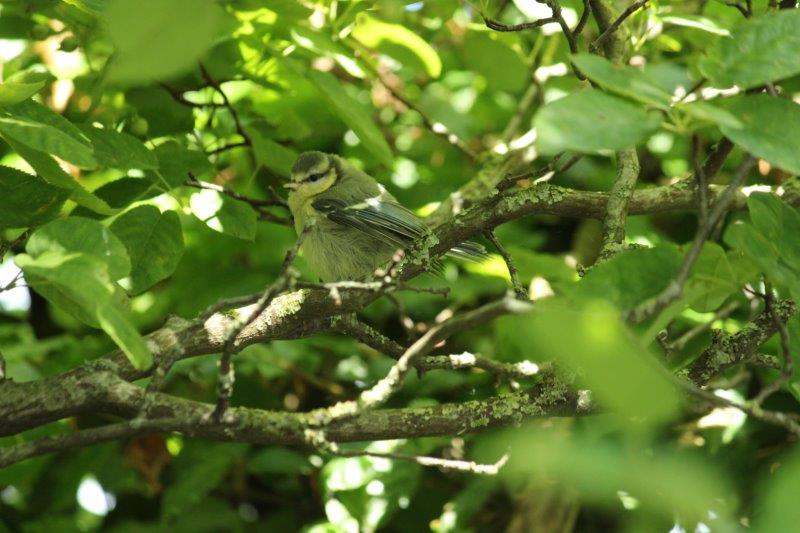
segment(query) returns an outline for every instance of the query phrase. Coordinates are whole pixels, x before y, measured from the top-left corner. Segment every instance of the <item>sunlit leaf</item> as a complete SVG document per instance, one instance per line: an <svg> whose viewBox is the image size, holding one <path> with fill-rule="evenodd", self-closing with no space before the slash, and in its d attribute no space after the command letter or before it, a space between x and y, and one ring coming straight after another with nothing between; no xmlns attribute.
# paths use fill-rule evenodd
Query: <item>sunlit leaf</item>
<svg viewBox="0 0 800 533"><path fill-rule="evenodd" d="M717 40L699 66L702 72L715 86L722 87L736 86L746 89L788 77L800 73L800 55L796 53L800 46L800 11L792 9L773 11L747 19L733 30L730 37L722 37Z"/></svg>
<svg viewBox="0 0 800 533"><path fill-rule="evenodd" d="M536 145L543 154L553 154L566 150L588 153L604 150L617 150L634 146L659 126L661 119L658 115L649 113L639 106L597 90L592 89L572 93L542 107L536 115L534 122L537 132Z"/></svg>
<svg viewBox="0 0 800 533"><path fill-rule="evenodd" d="M0 188L3 192L0 196L0 228L20 228L37 225L55 217L68 196L68 192L51 185L37 176L31 175L6 166L0 166Z"/></svg>
<svg viewBox="0 0 800 533"><path fill-rule="evenodd" d="M399 24L394 24L381 21L362 12L356 18L356 23L352 35L359 41L367 46L395 59L405 66L418 71L423 71L433 78L438 78L441 73L442 65L438 53L427 41L406 27Z"/></svg>
<svg viewBox="0 0 800 533"><path fill-rule="evenodd" d="M120 239L127 250L131 263L131 293L136 294L145 290L157 282L166 278L173 273L182 255L184 245L180 221L176 213L172 211L161 212L154 206L140 206L124 213L114 220L110 230Z"/></svg>

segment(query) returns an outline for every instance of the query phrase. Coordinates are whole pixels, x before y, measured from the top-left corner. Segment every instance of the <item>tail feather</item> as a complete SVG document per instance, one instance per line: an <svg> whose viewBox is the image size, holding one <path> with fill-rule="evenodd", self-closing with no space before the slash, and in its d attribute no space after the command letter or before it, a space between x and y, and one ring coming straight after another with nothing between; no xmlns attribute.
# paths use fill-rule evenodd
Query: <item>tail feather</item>
<svg viewBox="0 0 800 533"><path fill-rule="evenodd" d="M484 260L488 257L488 253L482 245L471 241L466 241L450 249L447 255L458 258L476 262L480 262Z"/></svg>

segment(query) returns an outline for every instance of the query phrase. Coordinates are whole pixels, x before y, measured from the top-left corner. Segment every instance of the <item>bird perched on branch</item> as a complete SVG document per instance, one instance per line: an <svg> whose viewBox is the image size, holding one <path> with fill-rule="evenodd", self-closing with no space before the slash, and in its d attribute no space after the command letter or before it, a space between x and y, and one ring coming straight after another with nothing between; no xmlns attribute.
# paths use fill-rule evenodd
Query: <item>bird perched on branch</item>
<svg viewBox="0 0 800 533"><path fill-rule="evenodd" d="M416 241L430 235L430 230L419 217L403 206L372 177L358 169L339 156L311 150L300 155L292 168L292 181L284 185L290 189L288 201L298 236L311 218L316 220L302 244L302 249L309 264L324 281L359 280L371 277L376 269L387 264L398 249L408 250ZM466 242L451 249L449 254L457 257L479 259L486 255L484 248L477 243Z"/></svg>

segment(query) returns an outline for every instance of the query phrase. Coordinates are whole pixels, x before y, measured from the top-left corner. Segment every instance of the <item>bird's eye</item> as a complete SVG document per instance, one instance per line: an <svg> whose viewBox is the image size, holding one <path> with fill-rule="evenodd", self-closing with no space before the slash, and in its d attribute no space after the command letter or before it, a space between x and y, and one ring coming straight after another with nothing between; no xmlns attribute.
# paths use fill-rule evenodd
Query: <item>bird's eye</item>
<svg viewBox="0 0 800 533"><path fill-rule="evenodd" d="M318 181L324 177L324 173L314 173L316 174L311 174L302 181L306 182L311 183Z"/></svg>

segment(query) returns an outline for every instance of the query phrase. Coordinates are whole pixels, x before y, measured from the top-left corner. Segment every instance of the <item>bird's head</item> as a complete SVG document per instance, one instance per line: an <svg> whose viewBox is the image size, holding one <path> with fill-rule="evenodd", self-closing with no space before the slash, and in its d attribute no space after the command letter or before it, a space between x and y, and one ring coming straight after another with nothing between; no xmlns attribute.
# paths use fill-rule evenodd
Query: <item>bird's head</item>
<svg viewBox="0 0 800 533"><path fill-rule="evenodd" d="M332 187L339 180L339 168L333 155L317 151L309 151L301 154L293 165L291 172L291 181L283 186L291 190L291 195L302 201L314 197Z"/></svg>

